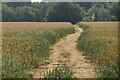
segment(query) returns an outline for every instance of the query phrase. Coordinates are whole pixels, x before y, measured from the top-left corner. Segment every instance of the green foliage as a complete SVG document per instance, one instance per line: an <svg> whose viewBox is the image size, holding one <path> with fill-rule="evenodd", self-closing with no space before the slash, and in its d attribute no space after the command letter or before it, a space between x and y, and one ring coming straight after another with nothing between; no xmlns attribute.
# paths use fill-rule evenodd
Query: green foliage
<svg viewBox="0 0 120 80"><path fill-rule="evenodd" d="M9 7L5 5L2 5L2 14L3 12L2 20L5 21L13 21L15 17L14 18L14 14L13 9L12 9Z"/></svg>
<svg viewBox="0 0 120 80"><path fill-rule="evenodd" d="M86 11L88 10L93 6L94 2L75 2L78 4Z"/></svg>
<svg viewBox="0 0 120 80"><path fill-rule="evenodd" d="M17 7L16 10L16 16L20 16L21 17L17 17L16 20L17 21L22 21L20 22L27 21L35 21L36 17L37 17L36 14L38 11L39 10L26 6L22 6L24 7Z"/></svg>
<svg viewBox="0 0 120 80"><path fill-rule="evenodd" d="M74 24L78 22L82 19L82 16L83 12L81 7L77 4L63 2L59 3L58 3L52 7L51 6L52 10L51 8L46 16L46 20L48 21L55 22L70 22Z"/></svg>
<svg viewBox="0 0 120 80"><path fill-rule="evenodd" d="M95 20L94 13L93 16L88 16L83 18L82 21L85 22L94 22Z"/></svg>
<svg viewBox="0 0 120 80"><path fill-rule="evenodd" d="M40 17L38 18L42 19L40 20L44 22L47 21L46 18L45 18L49 11L52 6L56 4L57 3L52 4L54 3L41 3L42 6L40 7L39 11L39 15Z"/></svg>
<svg viewBox="0 0 120 80"><path fill-rule="evenodd" d="M94 3L92 7L86 12L82 21L87 22L101 21L110 21L111 20L110 15L111 15L110 12L111 14L110 9L111 11L110 6L113 4L105 3Z"/></svg>
<svg viewBox="0 0 120 80"><path fill-rule="evenodd" d="M26 6L30 6L32 4L29 2L10 2L6 3L8 6L13 8Z"/></svg>
<svg viewBox="0 0 120 80"><path fill-rule="evenodd" d="M70 22L74 24L80 21L85 21L83 22L90 21L88 22L101 21L114 21L119 20L118 15L120 11L119 2L110 2L112 3L106 2L92 3L86 2L82 3L74 2L63 2L55 3L50 2L46 3L45 2L37 3L17 3L13 2L11 3L7 2L9 3L3 3L3 21L15 21L42 21L47 22L45 21L52 22Z"/></svg>
<svg viewBox="0 0 120 80"><path fill-rule="evenodd" d="M73 74L74 74L72 70L71 70L66 66L59 66L57 67L51 71L47 71L44 76L46 78L72 78Z"/></svg>
<svg viewBox="0 0 120 80"><path fill-rule="evenodd" d="M120 20L119 16L120 12L120 2L116 3L115 1L113 4L112 2L113 6L111 8L111 14L113 14L119 22Z"/></svg>

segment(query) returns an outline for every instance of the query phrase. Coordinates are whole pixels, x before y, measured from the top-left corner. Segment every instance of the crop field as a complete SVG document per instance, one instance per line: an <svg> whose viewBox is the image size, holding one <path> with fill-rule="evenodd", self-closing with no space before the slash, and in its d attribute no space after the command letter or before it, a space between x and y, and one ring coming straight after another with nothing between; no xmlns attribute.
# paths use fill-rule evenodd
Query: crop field
<svg viewBox="0 0 120 80"><path fill-rule="evenodd" d="M3 28L2 33L3 34L2 37L2 61L3 73L2 77L5 78L23 78L32 77L32 73L30 73L30 70L37 67L39 63L44 64L42 61L47 58L50 54L50 46L57 42L59 39L63 37L69 35L67 34L71 34L75 32L73 25L71 23L63 22L44 22L3 22L2 25Z"/></svg>
<svg viewBox="0 0 120 80"><path fill-rule="evenodd" d="M9 22L4 22L2 23L3 27L3 30L9 29L11 30L20 29L25 30L29 29L27 30L34 29L38 29L47 30L54 29L63 28L67 28L73 26L71 23L67 22L11 22L13 23Z"/></svg>
<svg viewBox="0 0 120 80"><path fill-rule="evenodd" d="M110 78L114 77L118 77L118 22L82 22L78 24L79 26L84 27L84 31L79 38L77 42L77 46L78 50L83 51L84 51L84 55L86 55L90 60L96 64L97 64L96 71L98 77Z"/></svg>

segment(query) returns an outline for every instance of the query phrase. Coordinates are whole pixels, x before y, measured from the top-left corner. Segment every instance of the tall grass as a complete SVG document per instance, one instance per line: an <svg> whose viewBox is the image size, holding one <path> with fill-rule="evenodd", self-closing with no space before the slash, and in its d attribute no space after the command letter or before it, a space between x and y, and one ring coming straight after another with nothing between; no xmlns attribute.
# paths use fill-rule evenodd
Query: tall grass
<svg viewBox="0 0 120 80"><path fill-rule="evenodd" d="M32 75L29 71L33 68L39 66L37 65L50 55L50 46L57 42L59 39L67 35L75 32L74 28L72 27L68 27L66 28L62 28L46 30L41 30L39 29L37 30L33 28L33 31L32 29L28 30L16 29L18 30L3 30L3 43L2 47L3 53L2 52L3 58L2 56L3 62L3 66L2 64L3 69L3 73L2 77L5 78L27 78L32 77Z"/></svg>
<svg viewBox="0 0 120 80"><path fill-rule="evenodd" d="M79 26L82 27L86 27L87 24L90 27L84 30L84 31L79 38L77 42L77 46L78 50L83 51L84 51L84 55L85 55L93 62L97 64L96 71L98 77L103 78L111 78L118 77L118 27L117 22L99 22L89 23L85 22L87 23L81 23L83 24Z"/></svg>

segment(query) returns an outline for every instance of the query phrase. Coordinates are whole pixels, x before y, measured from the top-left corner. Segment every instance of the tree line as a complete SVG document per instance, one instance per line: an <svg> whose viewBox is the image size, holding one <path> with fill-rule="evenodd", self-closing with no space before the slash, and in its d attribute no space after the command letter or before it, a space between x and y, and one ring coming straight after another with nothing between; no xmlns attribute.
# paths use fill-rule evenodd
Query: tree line
<svg viewBox="0 0 120 80"><path fill-rule="evenodd" d="M119 18L120 4L119 2L58 2L60 3L51 2L45 3L47 2L40 2L42 3L36 2L33 3L29 2L7 2L2 4L2 21L5 22L70 22L74 24L80 21L90 22L101 21L116 21L120 20Z"/></svg>

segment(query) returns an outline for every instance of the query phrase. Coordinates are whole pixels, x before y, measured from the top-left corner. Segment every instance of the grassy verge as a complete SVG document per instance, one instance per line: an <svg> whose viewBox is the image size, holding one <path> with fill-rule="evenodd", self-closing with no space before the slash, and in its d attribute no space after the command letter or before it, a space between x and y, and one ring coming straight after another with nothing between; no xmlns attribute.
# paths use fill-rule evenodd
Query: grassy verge
<svg viewBox="0 0 120 80"><path fill-rule="evenodd" d="M77 42L77 46L78 50L82 51L84 52L84 56L85 54L90 60L98 65L96 69L96 73L98 77L103 78L103 77L105 78L109 78L118 77L118 37L117 39L118 34L117 29L118 31L117 27L117 23L111 22L112 23L107 22L109 23L88 23L80 24L79 22L80 28L81 26L84 30L84 31L79 38ZM86 25L90 26L86 29Z"/></svg>
<svg viewBox="0 0 120 80"><path fill-rule="evenodd" d="M50 53L50 46L57 42L59 39L67 35L75 32L74 28L70 27L70 28L57 29L49 30L20 30L8 31L3 31L3 46L2 44L3 55L2 60L3 58L2 68L3 66L3 73L2 77L5 78L25 78L32 77L32 74L28 71L31 70L33 68L37 67L41 60L42 63L43 59L44 59L48 57Z"/></svg>

